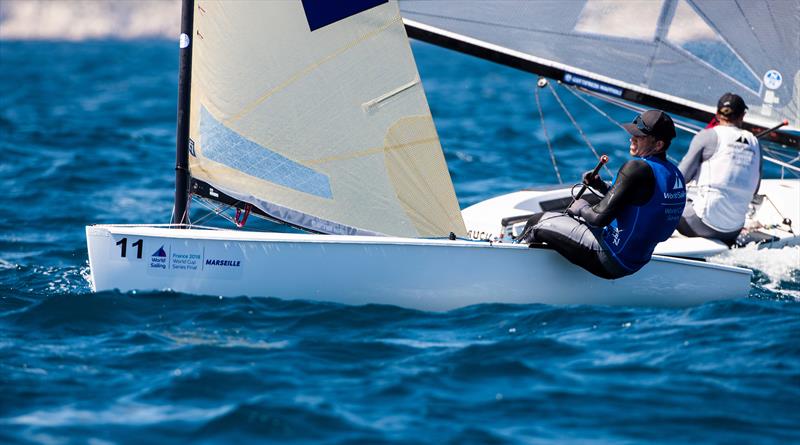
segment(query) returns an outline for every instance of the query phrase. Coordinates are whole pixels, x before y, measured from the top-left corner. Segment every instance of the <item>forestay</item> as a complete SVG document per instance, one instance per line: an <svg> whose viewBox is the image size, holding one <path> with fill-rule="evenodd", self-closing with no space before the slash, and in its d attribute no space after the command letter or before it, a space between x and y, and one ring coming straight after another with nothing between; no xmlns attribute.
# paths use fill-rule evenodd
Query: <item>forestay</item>
<svg viewBox="0 0 800 445"><path fill-rule="evenodd" d="M189 156L190 175L236 199L254 205L272 217L316 232L340 234L377 234L411 237L447 236L450 232L463 236L466 232L444 158L396 2L383 0L349 1L345 7L331 8L324 0L306 1L199 1L194 6Z"/></svg>
<svg viewBox="0 0 800 445"><path fill-rule="evenodd" d="M789 122L788 131L797 132L800 127L800 3L796 0L757 0L742 2L711 0L624 0L548 1L401 0L401 11L412 31L422 31L422 35L446 36L450 47L476 53L469 45L476 45L492 53L479 55L494 60L512 57L535 62L544 75L557 73L557 80L607 95L663 108L671 104L680 104L670 111L701 119L714 112L717 98L727 90L740 94L750 107L748 122L769 128L786 118ZM704 114L691 114L691 110L701 110ZM796 143L796 133L787 142Z"/></svg>

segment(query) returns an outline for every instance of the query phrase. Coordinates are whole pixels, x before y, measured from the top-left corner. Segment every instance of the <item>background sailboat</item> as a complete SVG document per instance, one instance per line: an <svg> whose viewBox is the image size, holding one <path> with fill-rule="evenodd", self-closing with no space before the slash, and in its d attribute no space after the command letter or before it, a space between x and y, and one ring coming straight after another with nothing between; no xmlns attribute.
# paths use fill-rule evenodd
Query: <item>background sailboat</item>
<svg viewBox="0 0 800 445"><path fill-rule="evenodd" d="M610 100L619 99L655 108L706 123L713 117L717 99L725 91L735 91L751 106L745 122L756 133L788 119L788 126L771 134L769 139L784 145L797 147L800 128L800 76L796 49L800 23L797 16L797 2L757 0L739 8L731 4L724 6L713 0L618 1L596 0L575 2L541 1L536 2L447 0L436 2L401 0L401 8L411 37L426 41L554 79L604 96Z"/></svg>
<svg viewBox="0 0 800 445"><path fill-rule="evenodd" d="M775 248L800 242L800 188L797 150L800 133L800 60L797 56L797 37L800 33L796 2L753 2L744 7L721 7L719 2L696 0L669 0L661 2L626 2L599 0L580 2L475 2L454 0L439 2L403 0L401 6L410 36L546 77L565 85L570 91L590 95L638 111L643 106L663 109L685 120L678 126L693 133L701 128L696 121L707 122L713 117L718 96L727 91L737 91L751 107L744 126L756 134L763 133L764 160L778 166L793 179L765 180L760 189L763 198L753 206L741 244L757 240ZM562 208L570 201L570 189L544 189L523 191L491 199L465 209L464 214L471 237L479 239L507 239L519 233L528 214ZM709 240L674 237L656 248L658 253L704 258L728 250L724 244ZM553 87L542 81L540 87L548 86L555 95ZM598 153L587 139L589 148Z"/></svg>

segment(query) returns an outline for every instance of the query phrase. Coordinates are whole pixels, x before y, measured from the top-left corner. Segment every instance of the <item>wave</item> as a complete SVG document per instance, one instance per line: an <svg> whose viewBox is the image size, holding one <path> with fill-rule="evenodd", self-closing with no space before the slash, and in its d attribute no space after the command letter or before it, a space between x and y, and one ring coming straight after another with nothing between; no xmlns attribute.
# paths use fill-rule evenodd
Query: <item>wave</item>
<svg viewBox="0 0 800 445"><path fill-rule="evenodd" d="M180 2L175 0L112 1L104 2L92 0L31 0L27 1L0 1L0 39L19 40L60 40L75 41L104 39L123 40L146 38L177 38L180 27Z"/></svg>

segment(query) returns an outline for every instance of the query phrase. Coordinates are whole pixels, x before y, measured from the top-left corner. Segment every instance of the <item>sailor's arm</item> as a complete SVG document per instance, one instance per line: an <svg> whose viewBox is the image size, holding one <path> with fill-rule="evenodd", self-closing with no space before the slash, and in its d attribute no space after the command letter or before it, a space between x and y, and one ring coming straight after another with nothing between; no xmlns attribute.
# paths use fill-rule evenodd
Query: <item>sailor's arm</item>
<svg viewBox="0 0 800 445"><path fill-rule="evenodd" d="M643 205L649 200L655 189L655 177L651 168L646 161L637 159L626 162L620 169L616 181L602 200L594 206L576 204L570 213L583 218L588 224L598 227L606 226L613 221L624 208L630 205Z"/></svg>
<svg viewBox="0 0 800 445"><path fill-rule="evenodd" d="M698 175L700 166L703 161L709 159L716 148L716 132L712 130L703 130L696 135L692 140L688 151L681 161L678 167L684 177L686 183L696 180Z"/></svg>

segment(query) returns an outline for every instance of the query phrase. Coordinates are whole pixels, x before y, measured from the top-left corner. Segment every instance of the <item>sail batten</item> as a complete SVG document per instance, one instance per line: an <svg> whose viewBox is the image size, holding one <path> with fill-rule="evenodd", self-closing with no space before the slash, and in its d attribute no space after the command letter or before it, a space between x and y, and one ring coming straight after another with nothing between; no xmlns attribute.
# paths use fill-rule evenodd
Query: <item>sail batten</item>
<svg viewBox="0 0 800 445"><path fill-rule="evenodd" d="M800 32L800 2L793 0L759 0L740 6L719 7L719 2L708 0L586 0L570 2L541 0L537 2L452 0L429 1L401 0L400 4L408 32L411 37L565 82L602 94L665 110L693 119L708 121L715 111L717 100L722 93L732 91L744 97L749 106L746 125L755 130L771 127L785 119L790 123L777 135L777 142L796 147L800 133L800 59L795 42Z"/></svg>

